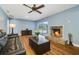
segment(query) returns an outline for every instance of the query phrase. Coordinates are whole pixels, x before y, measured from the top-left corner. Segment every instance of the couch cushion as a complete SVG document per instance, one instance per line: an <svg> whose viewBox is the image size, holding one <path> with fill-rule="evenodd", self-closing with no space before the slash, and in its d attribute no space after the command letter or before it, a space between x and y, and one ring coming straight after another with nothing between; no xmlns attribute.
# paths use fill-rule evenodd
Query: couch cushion
<svg viewBox="0 0 79 59"><path fill-rule="evenodd" d="M6 35L6 32L0 32L0 38Z"/></svg>
<svg viewBox="0 0 79 59"><path fill-rule="evenodd" d="M7 41L7 35L3 36L5 37L0 38L0 45L4 47L6 45Z"/></svg>

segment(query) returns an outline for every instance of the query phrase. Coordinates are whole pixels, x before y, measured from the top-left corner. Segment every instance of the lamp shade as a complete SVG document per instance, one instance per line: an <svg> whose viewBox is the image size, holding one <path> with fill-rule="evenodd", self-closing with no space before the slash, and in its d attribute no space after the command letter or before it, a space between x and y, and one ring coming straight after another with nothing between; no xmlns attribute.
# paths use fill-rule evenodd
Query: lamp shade
<svg viewBox="0 0 79 59"><path fill-rule="evenodd" d="M16 26L16 24L10 24L10 28L15 28Z"/></svg>

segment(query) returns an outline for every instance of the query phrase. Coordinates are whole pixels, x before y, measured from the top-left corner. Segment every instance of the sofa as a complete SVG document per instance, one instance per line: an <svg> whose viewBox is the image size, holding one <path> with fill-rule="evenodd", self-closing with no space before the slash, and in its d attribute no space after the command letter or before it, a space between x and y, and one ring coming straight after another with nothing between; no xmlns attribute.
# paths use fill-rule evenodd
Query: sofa
<svg viewBox="0 0 79 59"><path fill-rule="evenodd" d="M4 32L0 32L0 55L25 55L26 53L26 52L21 42L19 37L18 36L17 34L16 36L16 45L13 44L13 43L15 39L14 35L9 36ZM12 48L14 47L17 46L17 49ZM12 37L12 38L9 37L13 36Z"/></svg>
<svg viewBox="0 0 79 59"><path fill-rule="evenodd" d="M7 36L5 32L0 32L0 51L1 49L1 48L5 46L7 42Z"/></svg>

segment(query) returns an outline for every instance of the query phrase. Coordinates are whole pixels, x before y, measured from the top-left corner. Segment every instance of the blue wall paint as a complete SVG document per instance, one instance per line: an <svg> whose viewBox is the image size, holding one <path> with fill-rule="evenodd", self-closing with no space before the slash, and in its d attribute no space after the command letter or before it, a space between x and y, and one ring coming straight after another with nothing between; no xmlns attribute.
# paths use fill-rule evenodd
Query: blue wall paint
<svg viewBox="0 0 79 59"><path fill-rule="evenodd" d="M31 30L34 30L36 26L35 22L31 21L24 20L18 19L15 19L11 20L11 23L15 23L16 25L16 29L15 27L14 32L20 34L21 30L24 29L25 30L27 28ZM7 32L8 34L9 32L9 19L5 12L0 8L0 16L1 18L0 19L3 19L1 20L0 21L0 29L4 29L2 30ZM10 28L10 32L11 34L11 30Z"/></svg>
<svg viewBox="0 0 79 59"><path fill-rule="evenodd" d="M7 32L7 22L8 18L4 11L0 8L0 19L2 19L2 21L0 21L0 29L1 29L6 32Z"/></svg>
<svg viewBox="0 0 79 59"><path fill-rule="evenodd" d="M31 30L34 30L35 28L35 22L31 21L23 20L16 19L12 19L10 23L12 23L16 24L16 28L14 30L15 33L21 34L21 30L25 30L27 28ZM10 31L11 33L11 30Z"/></svg>
<svg viewBox="0 0 79 59"><path fill-rule="evenodd" d="M64 26L63 31L64 31L63 34L65 35L63 35L66 41L67 39L68 41L68 33L72 33L73 37L73 43L78 44L79 44L79 6L72 8L65 11L59 13L55 15L53 15L49 17L43 19L37 22L37 25L38 27L39 23L43 22L48 21L48 28L49 26L48 30L50 34L50 27L54 25L61 25L62 26L63 25Z"/></svg>
<svg viewBox="0 0 79 59"><path fill-rule="evenodd" d="M21 30L24 29L29 28L27 29L34 30L36 26L36 22L30 21L19 19L14 19L10 21L12 22L10 23L15 23L16 25L16 29L15 27L14 32L20 34ZM1 20L0 21L0 29L4 29L2 30L7 32L8 34L9 32L9 19L5 12L4 12L2 8L0 8L0 16L1 18L0 19L3 19ZM10 28L10 32L11 34L11 30Z"/></svg>

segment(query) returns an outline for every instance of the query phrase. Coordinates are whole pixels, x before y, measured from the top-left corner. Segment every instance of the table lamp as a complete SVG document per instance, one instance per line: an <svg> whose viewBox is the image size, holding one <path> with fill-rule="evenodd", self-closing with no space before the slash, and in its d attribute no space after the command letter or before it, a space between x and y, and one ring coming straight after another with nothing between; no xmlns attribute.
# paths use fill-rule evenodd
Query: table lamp
<svg viewBox="0 0 79 59"><path fill-rule="evenodd" d="M11 34L14 34L14 29L16 26L16 24L10 24L10 27L12 30Z"/></svg>

